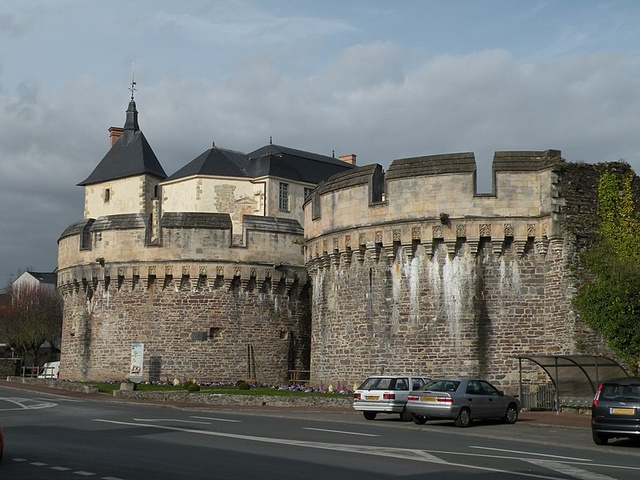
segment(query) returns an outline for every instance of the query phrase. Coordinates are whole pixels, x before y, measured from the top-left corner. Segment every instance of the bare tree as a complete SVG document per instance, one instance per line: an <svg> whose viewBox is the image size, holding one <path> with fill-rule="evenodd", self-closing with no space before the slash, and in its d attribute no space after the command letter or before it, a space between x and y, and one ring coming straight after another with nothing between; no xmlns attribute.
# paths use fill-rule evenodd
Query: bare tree
<svg viewBox="0 0 640 480"><path fill-rule="evenodd" d="M62 320L62 300L58 293L55 289L43 288L36 285L28 285L17 289L10 286L7 292L9 300L0 307L0 327L2 331L0 336L16 350L23 359L30 357L35 360L42 345L48 341L54 350L58 344L61 336Z"/></svg>

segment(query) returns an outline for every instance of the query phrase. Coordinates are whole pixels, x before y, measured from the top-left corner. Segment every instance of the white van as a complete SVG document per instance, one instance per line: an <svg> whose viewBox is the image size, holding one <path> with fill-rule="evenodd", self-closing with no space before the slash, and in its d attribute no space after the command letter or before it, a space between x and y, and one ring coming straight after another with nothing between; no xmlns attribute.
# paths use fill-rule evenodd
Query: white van
<svg viewBox="0 0 640 480"><path fill-rule="evenodd" d="M58 379L59 375L60 361L55 361L53 362L49 362L45 363L41 370L40 375L39 373L38 378L47 379Z"/></svg>

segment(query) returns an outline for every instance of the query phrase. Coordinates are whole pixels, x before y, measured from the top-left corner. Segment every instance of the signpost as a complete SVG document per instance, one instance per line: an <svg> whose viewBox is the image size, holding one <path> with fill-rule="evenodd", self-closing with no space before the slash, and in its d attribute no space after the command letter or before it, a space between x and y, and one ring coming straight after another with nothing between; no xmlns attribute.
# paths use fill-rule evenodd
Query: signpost
<svg viewBox="0 0 640 480"><path fill-rule="evenodd" d="M142 382L143 372L144 347L144 343L139 342L135 342L131 344L131 362L129 375L129 379L131 382L138 383Z"/></svg>

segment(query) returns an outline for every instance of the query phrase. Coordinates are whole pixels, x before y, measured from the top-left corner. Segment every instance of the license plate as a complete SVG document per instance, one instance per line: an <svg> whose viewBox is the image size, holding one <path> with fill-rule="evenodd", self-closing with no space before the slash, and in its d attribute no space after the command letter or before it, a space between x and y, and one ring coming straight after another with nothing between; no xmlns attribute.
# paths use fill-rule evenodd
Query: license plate
<svg viewBox="0 0 640 480"><path fill-rule="evenodd" d="M622 415L634 415L635 413L635 409L633 408L611 408L610 411L611 414Z"/></svg>
<svg viewBox="0 0 640 480"><path fill-rule="evenodd" d="M378 401L380 397L378 396L367 396L364 398L368 401Z"/></svg>
<svg viewBox="0 0 640 480"><path fill-rule="evenodd" d="M434 402L436 401L436 397L434 396L423 396L421 399L421 401L426 402Z"/></svg>

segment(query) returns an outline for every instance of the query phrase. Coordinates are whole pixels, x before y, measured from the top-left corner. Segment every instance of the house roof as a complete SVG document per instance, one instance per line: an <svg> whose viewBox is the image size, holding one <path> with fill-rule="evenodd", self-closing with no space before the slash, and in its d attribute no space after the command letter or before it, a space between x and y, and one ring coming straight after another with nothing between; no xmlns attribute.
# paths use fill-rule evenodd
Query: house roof
<svg viewBox="0 0 640 480"><path fill-rule="evenodd" d="M167 178L166 180L172 180L196 175L215 176L249 177L251 176L247 170L247 156L241 152L221 148L214 146L204 152L192 161Z"/></svg>
<svg viewBox="0 0 640 480"><path fill-rule="evenodd" d="M28 271L28 273L36 279L41 283L54 284L54 286L57 282L57 272L38 272Z"/></svg>
<svg viewBox="0 0 640 480"><path fill-rule="evenodd" d="M273 176L308 183L316 184L335 174L352 169L353 165L331 157L295 149L283 146L270 144L247 154L214 146L169 177L165 180L174 180L196 175L255 178L266 176Z"/></svg>
<svg viewBox="0 0 640 480"><path fill-rule="evenodd" d="M77 185L84 186L122 178L146 174L153 175L162 179L167 177L165 172L152 149L138 125L138 114L135 102L132 98L128 106L123 134L103 158L87 179Z"/></svg>

